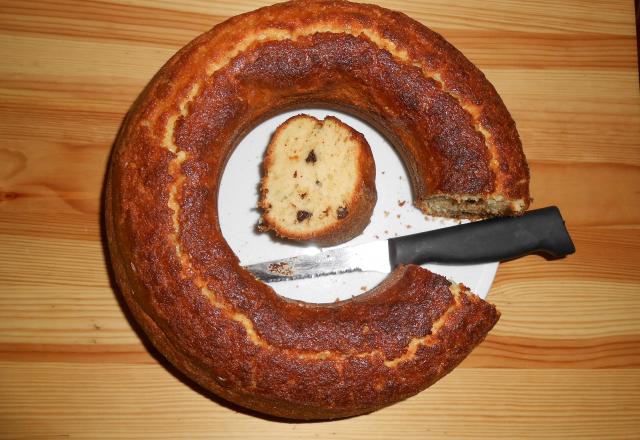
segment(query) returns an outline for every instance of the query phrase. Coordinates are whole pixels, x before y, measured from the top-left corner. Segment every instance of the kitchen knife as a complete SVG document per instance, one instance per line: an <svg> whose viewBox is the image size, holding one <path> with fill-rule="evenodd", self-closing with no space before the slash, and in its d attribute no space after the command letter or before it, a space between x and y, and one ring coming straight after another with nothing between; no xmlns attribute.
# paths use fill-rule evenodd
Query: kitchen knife
<svg viewBox="0 0 640 440"><path fill-rule="evenodd" d="M558 258L574 253L575 249L558 208L554 206L526 212L520 217L501 217L464 224L411 235L321 251L311 255L305 255L244 266L258 278L266 282L272 282L359 271L372 271L388 273L399 264L445 263L450 264L475 264L507 260L533 253L541 253L553 258Z"/></svg>

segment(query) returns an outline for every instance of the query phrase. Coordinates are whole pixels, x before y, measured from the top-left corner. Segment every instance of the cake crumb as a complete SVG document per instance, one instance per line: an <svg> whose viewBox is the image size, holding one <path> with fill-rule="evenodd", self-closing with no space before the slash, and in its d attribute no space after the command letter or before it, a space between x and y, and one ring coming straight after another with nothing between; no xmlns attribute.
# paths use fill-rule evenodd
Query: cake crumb
<svg viewBox="0 0 640 440"><path fill-rule="evenodd" d="M365 285L364 285L360 287L360 290L364 292L364 291L368 290L368 287Z"/></svg>
<svg viewBox="0 0 640 440"><path fill-rule="evenodd" d="M400 213L399 215L398 213L396 216L397 219L400 219L401 217Z"/></svg>
<svg viewBox="0 0 640 440"><path fill-rule="evenodd" d="M398 200L398 202L397 202L399 207L403 207L405 205L406 201L404 200Z"/></svg>
<svg viewBox="0 0 640 440"><path fill-rule="evenodd" d="M387 217L391 214L390 213L389 211L384 211L384 216Z"/></svg>
<svg viewBox="0 0 640 440"><path fill-rule="evenodd" d="M285 262L280 262L278 263L273 263L268 266L268 270L269 272L283 276L291 276L293 275L293 271L291 267Z"/></svg>
<svg viewBox="0 0 640 440"><path fill-rule="evenodd" d="M408 229L411 229L412 227L412 225L408 224L410 225L406 225L407 230Z"/></svg>

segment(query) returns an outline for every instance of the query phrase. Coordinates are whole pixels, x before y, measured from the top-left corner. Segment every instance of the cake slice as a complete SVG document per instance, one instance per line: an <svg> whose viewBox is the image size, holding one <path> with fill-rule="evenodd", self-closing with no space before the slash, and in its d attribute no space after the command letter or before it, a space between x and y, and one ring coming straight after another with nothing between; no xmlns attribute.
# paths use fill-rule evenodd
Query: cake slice
<svg viewBox="0 0 640 440"><path fill-rule="evenodd" d="M263 177L261 181L259 207L263 211L258 227L260 231L273 231L280 237L300 241L311 241L322 246L336 245L354 238L362 232L369 222L377 199L375 184L375 164L370 148L363 135L334 117L328 116L322 121L310 116L302 114L290 118L277 128L267 148L263 164Z"/></svg>

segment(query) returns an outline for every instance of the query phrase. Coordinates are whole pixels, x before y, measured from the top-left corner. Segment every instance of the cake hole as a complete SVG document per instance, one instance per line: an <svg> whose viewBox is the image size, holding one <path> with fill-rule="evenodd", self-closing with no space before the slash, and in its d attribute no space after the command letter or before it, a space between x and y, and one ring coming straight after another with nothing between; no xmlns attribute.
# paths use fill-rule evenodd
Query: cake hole
<svg viewBox="0 0 640 440"><path fill-rule="evenodd" d="M261 164L266 147L275 129L290 117L303 113L322 119L332 114L364 135L371 147L377 170L376 183L378 198L370 223L360 236L341 246L350 245L423 231L451 225L456 222L427 218L410 203L413 199L406 170L396 151L380 133L362 120L341 112L322 109L301 109L280 114L265 121L247 134L230 157L222 176L218 198L218 212L220 228L224 237L243 265L285 258L297 255L318 253L320 249L315 246L275 238L272 234L259 233L256 229L260 213L257 207L259 182L261 177ZM384 279L386 275L373 272L354 272L311 279L301 279L270 284L278 294L292 299L315 303L330 303L363 294L362 286L372 289ZM487 294L498 264L473 266L443 266L427 265L430 269L463 283L482 296ZM397 200L407 200L406 204L400 207ZM402 212L402 223L395 217ZM412 224L412 229L407 231L406 224ZM315 160L322 160L314 151ZM322 211L312 215L323 216Z"/></svg>

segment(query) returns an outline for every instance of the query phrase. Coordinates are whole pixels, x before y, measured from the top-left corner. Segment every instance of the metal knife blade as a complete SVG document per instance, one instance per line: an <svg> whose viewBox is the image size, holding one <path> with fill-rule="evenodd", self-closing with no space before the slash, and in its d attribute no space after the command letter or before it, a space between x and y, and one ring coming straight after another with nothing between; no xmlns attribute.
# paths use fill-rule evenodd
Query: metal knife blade
<svg viewBox="0 0 640 440"><path fill-rule="evenodd" d="M429 262L456 264L474 264L501 261L520 257L532 253L543 253L552 258L560 258L576 251L558 208L553 206L527 212L519 217L505 217L479 221L411 235L321 251L314 255L306 255L250 265L245 267L262 281L271 282L358 271L374 271L387 273L398 264L421 264Z"/></svg>
<svg viewBox="0 0 640 440"><path fill-rule="evenodd" d="M305 278L342 273L360 271L371 271L387 273L391 271L391 266L389 256L389 247L386 240L380 240L357 245L321 251L312 255L303 255L244 266L258 278L266 282L273 282Z"/></svg>

